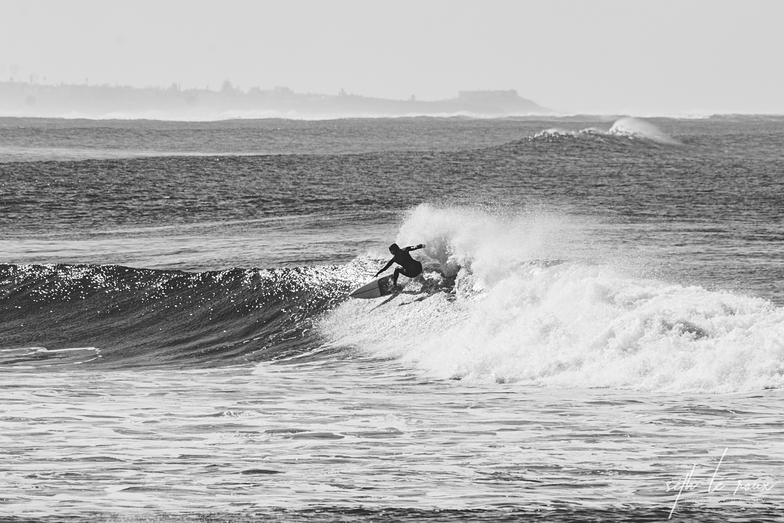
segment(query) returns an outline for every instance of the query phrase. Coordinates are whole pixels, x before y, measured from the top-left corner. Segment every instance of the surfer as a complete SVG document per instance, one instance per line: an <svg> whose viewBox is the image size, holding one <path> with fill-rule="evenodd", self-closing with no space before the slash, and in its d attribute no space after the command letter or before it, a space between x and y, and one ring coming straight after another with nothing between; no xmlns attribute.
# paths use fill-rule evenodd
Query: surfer
<svg viewBox="0 0 784 523"><path fill-rule="evenodd" d="M409 246L401 249L398 245L394 243L388 248L393 257L375 276L377 277L383 272L387 270L394 262L401 266L395 269L393 277L393 288L396 287L398 278L400 273L412 279L422 273L422 263L412 258L409 252L424 248L425 244L420 244L416 246Z"/></svg>

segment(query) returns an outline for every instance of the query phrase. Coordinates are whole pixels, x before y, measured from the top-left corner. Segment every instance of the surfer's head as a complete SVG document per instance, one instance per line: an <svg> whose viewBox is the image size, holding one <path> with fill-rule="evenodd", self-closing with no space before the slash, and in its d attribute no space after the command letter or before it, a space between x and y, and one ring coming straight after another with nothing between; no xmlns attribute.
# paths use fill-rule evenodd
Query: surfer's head
<svg viewBox="0 0 784 523"><path fill-rule="evenodd" d="M395 243L394 243L390 245L389 249L390 253L395 254L400 251L400 247Z"/></svg>

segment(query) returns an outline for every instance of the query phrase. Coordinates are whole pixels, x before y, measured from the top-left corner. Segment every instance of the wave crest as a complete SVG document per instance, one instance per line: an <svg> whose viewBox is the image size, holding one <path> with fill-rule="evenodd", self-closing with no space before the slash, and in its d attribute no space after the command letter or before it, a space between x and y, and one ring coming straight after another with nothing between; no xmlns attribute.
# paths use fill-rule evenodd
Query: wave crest
<svg viewBox="0 0 784 523"><path fill-rule="evenodd" d="M679 141L669 136L652 123L634 117L624 117L614 122L612 126L607 131L593 127L577 130L568 130L553 128L541 131L528 139L532 142L563 143L577 142L582 143L629 143L651 143L661 145L683 145Z"/></svg>

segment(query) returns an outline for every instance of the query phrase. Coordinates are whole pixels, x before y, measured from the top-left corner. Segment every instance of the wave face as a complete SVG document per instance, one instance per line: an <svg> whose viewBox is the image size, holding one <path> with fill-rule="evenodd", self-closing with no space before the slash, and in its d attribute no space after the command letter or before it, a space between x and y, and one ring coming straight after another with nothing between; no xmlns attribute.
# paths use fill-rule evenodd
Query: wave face
<svg viewBox="0 0 784 523"><path fill-rule="evenodd" d="M0 265L0 331L5 332L0 349L0 365L12 365L17 367L85 363L128 367L142 365L220 366L252 361L273 360L303 353L314 340L310 332L312 320L324 311L334 307L360 279L364 261L343 266L272 269L239 269L194 273L137 269L119 266L43 265Z"/></svg>
<svg viewBox="0 0 784 523"><path fill-rule="evenodd" d="M641 390L723 392L754 390L784 386L784 310L765 300L660 281L631 268L623 259L613 263L610 257L560 257L586 238L582 226L554 216L499 216L456 208L439 208L423 205L412 212L401 228L397 243L409 244L415 235L429 245L424 253L454 279L452 286L436 286L443 278L436 273L426 274L422 282L411 283L402 297L383 306L356 301L345 302L321 320L318 327L333 344L352 346L375 356L398 359L441 378L522 383L543 386L632 388Z"/></svg>

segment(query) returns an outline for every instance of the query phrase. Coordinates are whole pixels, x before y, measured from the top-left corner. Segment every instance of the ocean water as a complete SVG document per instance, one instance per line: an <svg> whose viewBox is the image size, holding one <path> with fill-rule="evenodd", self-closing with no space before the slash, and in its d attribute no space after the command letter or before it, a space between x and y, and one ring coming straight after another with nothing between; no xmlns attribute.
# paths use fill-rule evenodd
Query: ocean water
<svg viewBox="0 0 784 523"><path fill-rule="evenodd" d="M261 120L187 122L0 119L0 497L0 519L11 521L783 521L784 468L784 117L725 116L700 119L565 118L513 119L416 118L313 121ZM347 296L386 263L391 243L427 246L414 253L426 270L393 298L354 301Z"/></svg>

